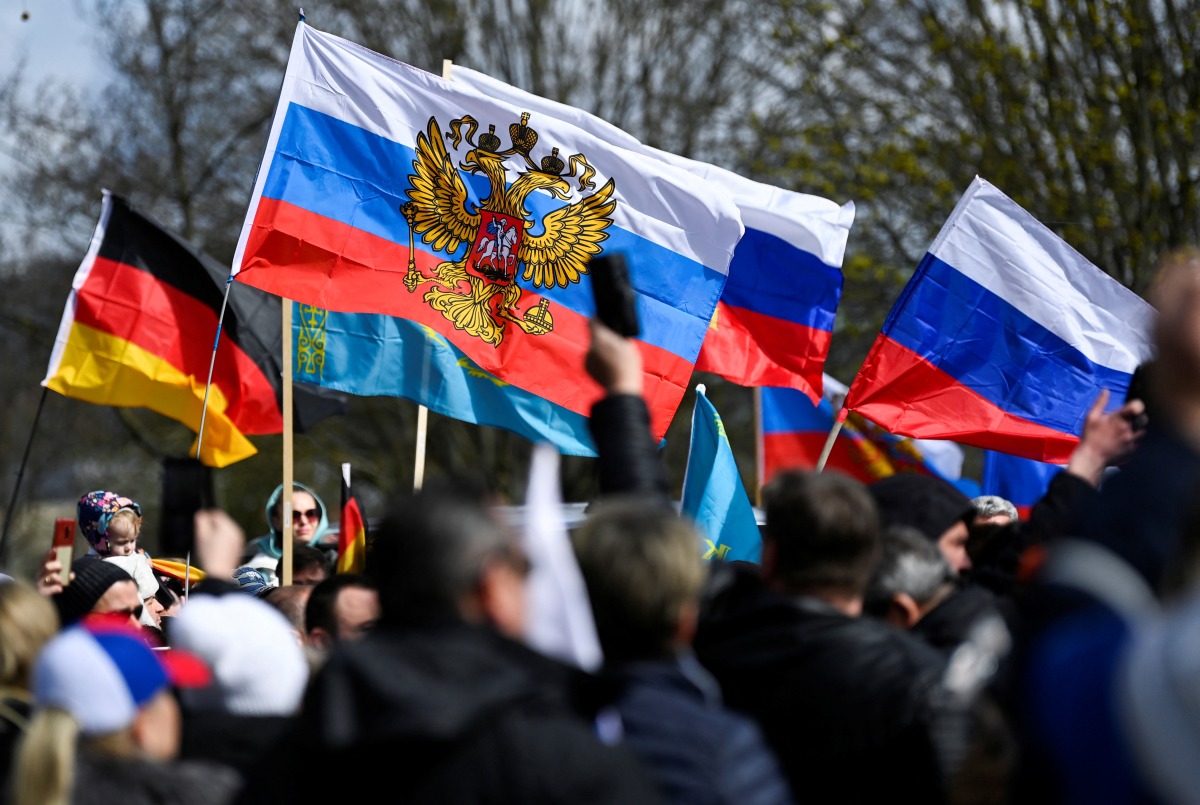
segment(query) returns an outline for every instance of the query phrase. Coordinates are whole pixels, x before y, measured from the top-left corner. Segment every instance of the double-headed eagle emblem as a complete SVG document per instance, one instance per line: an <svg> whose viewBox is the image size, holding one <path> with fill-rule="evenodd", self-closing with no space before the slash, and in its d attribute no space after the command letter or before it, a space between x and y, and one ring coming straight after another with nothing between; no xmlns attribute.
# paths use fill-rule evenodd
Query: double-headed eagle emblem
<svg viewBox="0 0 1200 805"><path fill-rule="evenodd" d="M534 288L566 287L587 273L589 260L599 252L616 205L612 178L598 190L541 217L541 233L534 233L538 222L525 204L531 193L541 190L562 201L571 201L570 179L577 178L579 192L594 190L594 169L583 154L573 154L565 164L556 147L536 164L531 157L539 135L528 125L530 113L522 113L521 122L508 126L510 147L503 150L493 124L475 140L479 123L469 115L453 120L444 137L435 117L430 118L426 132L418 134L407 203L400 206L410 228L410 260L404 283L410 292L430 283L422 299L460 329L496 347L501 344L509 321L531 335L545 335L555 326L547 298L522 308L522 287L516 283L517 273ZM437 251L452 255L426 275L416 268L414 234ZM471 202L461 171L487 177L491 191L477 206ZM509 183L505 160L517 154L529 167ZM470 147L456 168L445 141L457 151L464 141Z"/></svg>

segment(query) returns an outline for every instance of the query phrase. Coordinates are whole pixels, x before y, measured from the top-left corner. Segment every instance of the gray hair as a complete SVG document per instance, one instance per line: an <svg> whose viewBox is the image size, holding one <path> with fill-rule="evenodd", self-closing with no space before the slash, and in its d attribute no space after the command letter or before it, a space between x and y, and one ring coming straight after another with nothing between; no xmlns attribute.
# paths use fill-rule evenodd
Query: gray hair
<svg viewBox="0 0 1200 805"><path fill-rule="evenodd" d="M975 509L978 517L990 517L998 515L1006 515L1015 521L1020 518L1014 504L1005 498L995 495L984 495L973 498L971 502Z"/></svg>
<svg viewBox="0 0 1200 805"><path fill-rule="evenodd" d="M866 588L863 607L866 613L880 617L885 614L895 594L904 593L920 605L929 602L954 580L955 574L945 559L938 546L917 529L906 526L893 526L885 532L881 559Z"/></svg>

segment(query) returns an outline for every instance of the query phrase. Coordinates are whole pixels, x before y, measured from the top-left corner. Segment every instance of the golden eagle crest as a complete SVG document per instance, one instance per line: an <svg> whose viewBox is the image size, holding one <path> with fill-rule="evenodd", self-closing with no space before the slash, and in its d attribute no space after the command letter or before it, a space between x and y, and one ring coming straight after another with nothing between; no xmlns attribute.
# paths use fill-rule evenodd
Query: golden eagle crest
<svg viewBox="0 0 1200 805"><path fill-rule="evenodd" d="M444 136L457 152L464 139L469 147L456 169L435 117L430 118L426 132L418 133L409 200L399 208L408 222L410 255L405 284L410 292L429 282L422 299L459 329L498 347L510 321L532 336L547 334L554 327L548 300L542 298L536 306L521 308L522 289L515 281L517 272L535 288L566 287L587 273L589 260L600 251L616 205L613 179L596 191L543 216L541 234L530 234L538 222L524 205L532 191L543 190L559 200L569 201L571 188L568 179L577 177L579 191L593 190L595 170L582 153L569 157L569 172L556 147L537 164L530 156L539 136L528 124L530 115L523 112L520 123L508 127L511 146L503 150L493 124L475 141L479 123L469 115L453 120ZM416 269L414 233L436 250L462 256L439 263L429 277ZM477 206L471 203L460 170L488 177L491 192ZM505 159L519 154L531 169L521 171L509 185Z"/></svg>

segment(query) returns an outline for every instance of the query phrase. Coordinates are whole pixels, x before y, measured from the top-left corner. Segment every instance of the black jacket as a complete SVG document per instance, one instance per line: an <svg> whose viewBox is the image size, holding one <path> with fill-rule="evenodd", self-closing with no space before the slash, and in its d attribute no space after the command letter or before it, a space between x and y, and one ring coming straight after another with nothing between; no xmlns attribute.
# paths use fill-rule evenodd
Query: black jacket
<svg viewBox="0 0 1200 805"><path fill-rule="evenodd" d="M285 770L273 774L271 790L260 787L245 802L330 803L381 791L386 801L413 803L636 803L661 801L646 772L624 748L602 745L577 709L568 669L484 627L449 624L422 629L396 629L382 625L361 641L339 645L312 682L291 748L284 747ZM313 758L319 758L319 769L313 774Z"/></svg>
<svg viewBox="0 0 1200 805"><path fill-rule="evenodd" d="M714 562L694 644L697 657L719 681L726 704L755 718L773 750L798 802L874 803L902 799L927 803L944 802L947 783L965 743L970 721L961 704L951 701L940 683L946 662L940 654L914 637L872 619L847 617L819 601L781 595L766 588L755 564ZM641 397L613 394L594 405L590 425L598 450L601 494L639 493L667 498L666 476L649 435L647 407Z"/></svg>
<svg viewBox="0 0 1200 805"><path fill-rule="evenodd" d="M945 662L939 653L908 634L873 619L848 617L819 600L782 595L766 588L754 566L736 563L714 569L711 593L702 610L695 648L698 658L719 680L727 704L754 716L774 750L799 802L870 803L900 800L927 803L944 802L949 771L947 746L960 747L966 722L939 685Z"/></svg>
<svg viewBox="0 0 1200 805"><path fill-rule="evenodd" d="M744 805L788 805L793 799L772 752L752 719L724 708L716 680L689 654L675 659L627 663L612 673L623 682L622 692L613 706L622 721L625 745L646 763L668 801L682 805L718 805L725 803Z"/></svg>

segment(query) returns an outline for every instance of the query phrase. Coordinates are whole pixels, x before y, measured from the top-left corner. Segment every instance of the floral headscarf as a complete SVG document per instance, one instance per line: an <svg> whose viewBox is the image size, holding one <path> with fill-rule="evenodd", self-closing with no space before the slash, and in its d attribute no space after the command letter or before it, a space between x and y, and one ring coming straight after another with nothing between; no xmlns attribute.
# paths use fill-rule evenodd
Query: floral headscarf
<svg viewBox="0 0 1200 805"><path fill-rule="evenodd" d="M107 532L109 523L114 514L123 509L130 509L141 519L140 506L133 500L110 491L99 490L88 493L79 499L77 506L77 520L80 530L91 546L101 555L107 555L109 551Z"/></svg>

